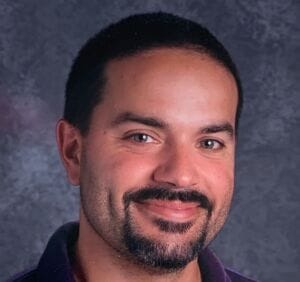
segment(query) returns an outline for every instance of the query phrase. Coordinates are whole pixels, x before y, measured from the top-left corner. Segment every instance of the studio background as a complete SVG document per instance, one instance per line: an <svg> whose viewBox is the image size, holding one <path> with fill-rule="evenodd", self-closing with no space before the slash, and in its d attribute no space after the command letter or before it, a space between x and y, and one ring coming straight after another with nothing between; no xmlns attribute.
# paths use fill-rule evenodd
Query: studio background
<svg viewBox="0 0 300 282"><path fill-rule="evenodd" d="M56 228L64 223L78 218L78 188L71 187L66 180L65 173L59 159L54 134L56 120L62 115L65 82L73 59L79 49L86 40L104 26L132 13L162 10L180 15L204 24L221 40L231 53L239 68L244 86L245 104L240 127L236 173L236 190L230 217L224 228L211 246L227 266L261 281L272 282L300 281L299 266L300 217L299 212L300 108L299 85L299 41L299 2L290 0L236 0L152 1L130 0L125 1L107 0L80 1L72 0L53 0L49 1L33 0L20 1L0 0L0 281L4 281L13 274L37 263L47 241Z"/></svg>

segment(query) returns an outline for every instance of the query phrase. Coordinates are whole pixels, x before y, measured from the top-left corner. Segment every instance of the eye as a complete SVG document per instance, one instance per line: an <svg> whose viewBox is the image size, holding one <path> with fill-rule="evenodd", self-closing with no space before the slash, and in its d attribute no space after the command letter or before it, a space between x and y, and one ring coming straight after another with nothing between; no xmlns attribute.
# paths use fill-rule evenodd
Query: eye
<svg viewBox="0 0 300 282"><path fill-rule="evenodd" d="M200 147L205 149L208 150L218 150L223 148L224 146L225 145L221 142L217 140L213 139L205 139L200 142Z"/></svg>
<svg viewBox="0 0 300 282"><path fill-rule="evenodd" d="M136 133L132 134L126 137L126 139L128 139L138 143L154 143L156 142L154 138L153 139L150 135L143 133Z"/></svg>

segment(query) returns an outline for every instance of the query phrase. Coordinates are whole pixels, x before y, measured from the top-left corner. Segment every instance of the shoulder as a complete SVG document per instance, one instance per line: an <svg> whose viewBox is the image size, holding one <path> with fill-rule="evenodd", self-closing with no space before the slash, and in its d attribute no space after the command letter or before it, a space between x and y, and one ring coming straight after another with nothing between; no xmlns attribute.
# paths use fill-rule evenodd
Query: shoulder
<svg viewBox="0 0 300 282"><path fill-rule="evenodd" d="M240 274L236 272L226 268L226 270L225 270L227 274L230 278L232 282L256 282L256 281L241 275L242 274Z"/></svg>
<svg viewBox="0 0 300 282"><path fill-rule="evenodd" d="M7 282L35 282L37 281L37 277L36 276L37 272L36 268L32 268L32 269L27 270L20 273L9 279Z"/></svg>

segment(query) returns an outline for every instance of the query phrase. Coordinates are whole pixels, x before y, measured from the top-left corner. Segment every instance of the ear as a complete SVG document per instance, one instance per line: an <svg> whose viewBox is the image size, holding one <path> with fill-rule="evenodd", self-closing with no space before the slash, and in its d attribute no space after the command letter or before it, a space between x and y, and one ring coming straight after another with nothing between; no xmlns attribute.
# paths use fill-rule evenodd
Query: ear
<svg viewBox="0 0 300 282"><path fill-rule="evenodd" d="M62 119L58 121L56 128L56 138L61 159L66 170L68 178L70 183L74 185L79 185L80 179L80 164L81 154L82 140L82 136L78 128L75 127L65 120Z"/></svg>

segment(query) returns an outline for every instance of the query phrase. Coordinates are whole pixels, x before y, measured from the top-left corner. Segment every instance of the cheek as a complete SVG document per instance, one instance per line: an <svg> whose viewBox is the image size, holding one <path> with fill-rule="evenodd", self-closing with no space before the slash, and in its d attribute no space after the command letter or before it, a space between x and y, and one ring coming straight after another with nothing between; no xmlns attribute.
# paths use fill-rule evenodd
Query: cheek
<svg viewBox="0 0 300 282"><path fill-rule="evenodd" d="M111 156L109 160L105 161L103 169L105 169L105 173L102 175L105 179L105 184L109 191L111 204L118 215L117 217L122 218L124 215L124 208L123 197L126 192L137 190L148 185L149 185L149 179L151 168L151 161L148 161L145 157L128 154L123 152L113 156Z"/></svg>
<svg viewBox="0 0 300 282"><path fill-rule="evenodd" d="M149 184L149 177L151 174L151 168L153 165L153 158L149 156L151 155L134 153L119 146L111 139L101 135L102 136L94 136L87 141L84 152L89 172L87 173L82 170L82 177L86 174L91 174L96 182L97 189L101 188L101 189L106 191L106 194L110 195L115 206L119 210L122 206L122 198L125 192L139 188Z"/></svg>
<svg viewBox="0 0 300 282"><path fill-rule="evenodd" d="M233 193L234 185L234 163L231 164L227 163L227 165L222 164L216 165L211 168L209 176L210 176L210 195L214 202L214 209L209 223L207 239L209 243L216 235L219 232L227 218L231 203Z"/></svg>
<svg viewBox="0 0 300 282"><path fill-rule="evenodd" d="M120 187L120 189L124 190L123 192L133 189L136 189L149 184L149 180L151 175L151 171L154 165L152 159L141 155L137 155L130 153L123 152L111 158L109 165L111 168L110 172L117 187Z"/></svg>
<svg viewBox="0 0 300 282"><path fill-rule="evenodd" d="M216 230L212 233L217 233L223 225L227 217L230 208L234 187L234 165L227 164L227 166L220 166L216 169L211 177L213 182L214 188L212 192L215 206L214 207L212 222L213 225L212 230Z"/></svg>
<svg viewBox="0 0 300 282"><path fill-rule="evenodd" d="M222 205L223 202L228 202L228 198L230 200L233 192L234 182L234 161L228 162L215 162L211 165L207 164L207 174L209 178L208 183L209 188L216 203L216 205Z"/></svg>

